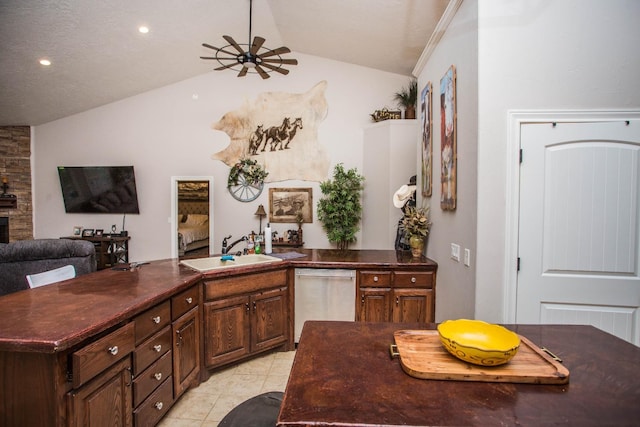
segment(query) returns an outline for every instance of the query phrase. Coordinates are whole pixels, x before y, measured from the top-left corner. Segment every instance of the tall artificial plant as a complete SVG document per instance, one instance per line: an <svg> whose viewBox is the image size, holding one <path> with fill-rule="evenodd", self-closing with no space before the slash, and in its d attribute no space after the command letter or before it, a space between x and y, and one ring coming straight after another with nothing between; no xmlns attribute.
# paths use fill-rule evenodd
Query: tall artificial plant
<svg viewBox="0 0 640 427"><path fill-rule="evenodd" d="M329 242L336 243L339 250L347 249L349 244L356 241L356 234L359 230L358 225L361 219L362 213L361 192L363 188L364 177L359 174L355 168L346 171L341 163L335 166L332 180L321 182L320 187L323 196L319 201L317 206L318 218L327 234Z"/></svg>

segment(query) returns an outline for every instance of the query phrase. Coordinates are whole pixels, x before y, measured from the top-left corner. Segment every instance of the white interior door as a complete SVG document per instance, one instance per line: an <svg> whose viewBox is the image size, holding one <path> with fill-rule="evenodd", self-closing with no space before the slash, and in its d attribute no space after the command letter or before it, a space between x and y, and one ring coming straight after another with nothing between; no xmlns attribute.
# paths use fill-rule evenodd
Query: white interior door
<svg viewBox="0 0 640 427"><path fill-rule="evenodd" d="M640 135L640 119L627 122L525 124L521 126L522 161L520 174L519 265L516 302L516 322L523 323L590 324L640 346L640 282L639 271Z"/></svg>

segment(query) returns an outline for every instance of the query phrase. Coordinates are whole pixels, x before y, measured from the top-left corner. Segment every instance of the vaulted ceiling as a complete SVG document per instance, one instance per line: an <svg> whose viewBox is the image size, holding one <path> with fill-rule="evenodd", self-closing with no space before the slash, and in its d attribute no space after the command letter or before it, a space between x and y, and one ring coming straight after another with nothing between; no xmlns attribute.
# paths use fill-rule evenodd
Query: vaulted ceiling
<svg viewBox="0 0 640 427"><path fill-rule="evenodd" d="M239 43L246 43L249 36L249 0L2 0L0 7L0 125L38 125L211 71L216 63L200 60L200 56L211 55L212 51L201 46L204 41L218 47L225 45L222 35L230 35ZM275 48L285 45L294 52L286 57L295 57L296 52L327 58L409 76L450 0L253 0L252 36L259 35L266 39L265 46ZM41 58L48 58L52 64L46 68L38 63ZM149 26L150 32L142 35L137 29L142 25ZM260 79L255 74L244 78Z"/></svg>

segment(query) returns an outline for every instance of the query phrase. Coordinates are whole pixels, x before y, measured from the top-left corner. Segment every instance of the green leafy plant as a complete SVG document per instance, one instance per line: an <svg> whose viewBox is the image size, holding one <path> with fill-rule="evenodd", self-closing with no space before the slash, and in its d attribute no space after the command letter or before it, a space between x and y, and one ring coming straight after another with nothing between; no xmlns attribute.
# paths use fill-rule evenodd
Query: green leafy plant
<svg viewBox="0 0 640 427"><path fill-rule="evenodd" d="M263 182L268 175L268 173L256 160L246 159L241 159L231 168L228 179L227 185L228 187L239 184L239 177L241 173L247 182L253 184L258 184Z"/></svg>
<svg viewBox="0 0 640 427"><path fill-rule="evenodd" d="M320 187L323 196L319 201L317 206L318 218L327 234L329 242L336 243L340 250L347 249L349 244L356 241L356 234L359 230L358 226L362 215L361 192L363 188L364 178L358 173L356 168L345 171L342 163L335 166L332 180L321 182Z"/></svg>
<svg viewBox="0 0 640 427"><path fill-rule="evenodd" d="M412 206L406 207L404 215L402 219L402 225L408 238L415 236L422 238L426 237L429 232L431 224L429 220L429 208L416 208Z"/></svg>
<svg viewBox="0 0 640 427"><path fill-rule="evenodd" d="M415 108L417 100L417 79L412 79L407 87L403 87L401 91L394 93L394 99L398 105L405 108L413 106Z"/></svg>

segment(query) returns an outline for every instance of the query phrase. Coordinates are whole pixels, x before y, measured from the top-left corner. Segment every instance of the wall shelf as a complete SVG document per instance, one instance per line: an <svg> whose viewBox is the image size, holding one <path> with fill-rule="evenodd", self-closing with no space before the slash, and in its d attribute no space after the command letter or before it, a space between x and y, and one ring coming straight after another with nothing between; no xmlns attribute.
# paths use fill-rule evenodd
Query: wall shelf
<svg viewBox="0 0 640 427"><path fill-rule="evenodd" d="M0 195L0 209L4 208L5 209L16 209L17 207L17 197L12 195Z"/></svg>

